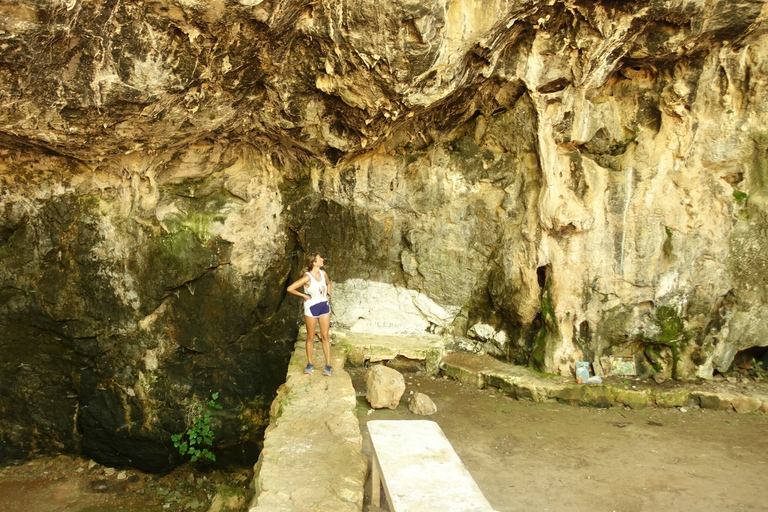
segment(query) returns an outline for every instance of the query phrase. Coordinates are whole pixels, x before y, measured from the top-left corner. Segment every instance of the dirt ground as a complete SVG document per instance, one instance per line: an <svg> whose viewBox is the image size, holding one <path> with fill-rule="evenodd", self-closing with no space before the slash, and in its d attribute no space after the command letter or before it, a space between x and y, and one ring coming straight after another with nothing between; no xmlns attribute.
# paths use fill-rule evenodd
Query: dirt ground
<svg viewBox="0 0 768 512"><path fill-rule="evenodd" d="M431 396L439 412L426 418L437 422L493 507L500 512L514 511L603 512L666 511L723 511L768 510L768 415L692 409L682 413L680 409L583 408L553 403L536 404L516 401L493 390L478 390L443 378L433 379L421 373L404 373L408 388L397 410L371 410L365 398L364 369L352 367L349 371L358 394L358 415L363 433L365 454L371 456L365 423L372 419L426 419L412 414L407 407L407 397L416 390ZM0 467L0 512L142 512L190 510L207 511L219 485L245 489L253 478L249 468L225 472L197 473L185 466L166 476L147 475L134 470L113 470L83 459L61 457L36 459ZM370 482L366 491L366 511L370 504Z"/></svg>
<svg viewBox="0 0 768 512"><path fill-rule="evenodd" d="M365 398L364 369L352 370L353 382L358 393L358 414L364 434L366 455L371 455L365 422L374 419L429 419L437 422L493 507L499 512L518 511L638 512L643 511L719 511L768 510L768 415L694 409L683 412L679 409L584 408L552 403L519 402L492 390L479 390L447 380L406 373L406 393L397 410L371 410ZM426 393L435 402L438 412L428 417L419 417L409 412L405 399L412 391ZM367 489L366 504L371 499Z"/></svg>
<svg viewBox="0 0 768 512"><path fill-rule="evenodd" d="M243 490L247 489L252 479L252 471L248 468L198 473L190 465L185 465L166 475L152 475L129 469L124 470L105 467L85 459L66 456L37 458L32 460L0 466L0 512L171 512L185 510L204 512L208 510L220 486Z"/></svg>

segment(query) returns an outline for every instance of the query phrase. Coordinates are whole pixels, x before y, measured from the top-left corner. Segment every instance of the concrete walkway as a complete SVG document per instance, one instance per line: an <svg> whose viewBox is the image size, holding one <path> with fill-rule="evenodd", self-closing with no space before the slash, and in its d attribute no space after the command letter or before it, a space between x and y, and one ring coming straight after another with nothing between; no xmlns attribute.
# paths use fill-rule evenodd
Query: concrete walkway
<svg viewBox="0 0 768 512"><path fill-rule="evenodd" d="M270 424L265 433L264 447L256 466L254 483L256 494L248 512L361 512L363 505L363 491L368 472L368 462L362 451L362 439L355 411L356 395L349 375L344 371L345 350L337 347L332 348L333 375L329 378L322 375L324 360L320 344L316 342L313 358L316 368L312 375L304 375L306 357L303 340L297 343L288 368L286 382L278 391L278 395L272 405Z"/></svg>

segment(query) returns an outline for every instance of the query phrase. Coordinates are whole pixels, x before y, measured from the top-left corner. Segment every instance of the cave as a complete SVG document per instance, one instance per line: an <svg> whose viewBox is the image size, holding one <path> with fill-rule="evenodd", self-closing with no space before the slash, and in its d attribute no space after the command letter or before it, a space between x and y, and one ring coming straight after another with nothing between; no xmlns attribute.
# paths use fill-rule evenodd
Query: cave
<svg viewBox="0 0 768 512"><path fill-rule="evenodd" d="M469 347L506 363L530 364L545 373L570 378L575 363L621 343L639 341L675 352L673 380L709 381L718 370L767 360L762 344L768 336L768 211L765 206L768 111L759 100L766 82L763 2L685 6L655 1L648 9L620 2L501 4L481 9L458 3L350 3L339 11L326 5L287 1L61 2L13 1L0 7L0 374L0 462L56 453L81 454L101 463L163 474L184 461L172 438L188 429L196 411L217 393L216 429L222 464L252 465L259 456L272 402L283 383L302 320L299 305L284 291L299 275L305 254L324 251L334 288L334 321L340 329L386 335L425 334L443 337L450 347Z"/></svg>

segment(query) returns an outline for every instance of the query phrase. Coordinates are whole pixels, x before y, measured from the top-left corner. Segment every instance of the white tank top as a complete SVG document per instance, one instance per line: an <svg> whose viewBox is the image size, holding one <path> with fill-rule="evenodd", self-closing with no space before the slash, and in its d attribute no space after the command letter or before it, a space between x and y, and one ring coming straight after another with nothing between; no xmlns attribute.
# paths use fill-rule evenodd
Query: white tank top
<svg viewBox="0 0 768 512"><path fill-rule="evenodd" d="M321 270L320 275L320 280L316 280L310 272L305 273L310 276L310 281L308 285L305 285L304 289L305 293L309 295L310 299L304 302L305 310L306 310L313 305L327 301L327 286L323 272Z"/></svg>

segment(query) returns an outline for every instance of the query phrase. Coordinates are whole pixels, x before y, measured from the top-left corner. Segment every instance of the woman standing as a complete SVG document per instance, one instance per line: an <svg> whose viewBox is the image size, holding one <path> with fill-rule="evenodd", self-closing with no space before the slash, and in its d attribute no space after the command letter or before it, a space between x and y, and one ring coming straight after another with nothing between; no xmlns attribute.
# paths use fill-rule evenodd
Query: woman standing
<svg viewBox="0 0 768 512"><path fill-rule="evenodd" d="M313 370L313 344L317 322L320 326L320 335L326 364L323 375L331 376L331 356L329 336L330 320L330 306L329 302L331 284L326 272L322 268L325 262L319 253L312 253L305 259L306 271L303 277L296 281L287 288L288 293L304 298L304 317L307 331L306 348L308 363L304 373L311 374ZM297 290L303 286L303 293Z"/></svg>

